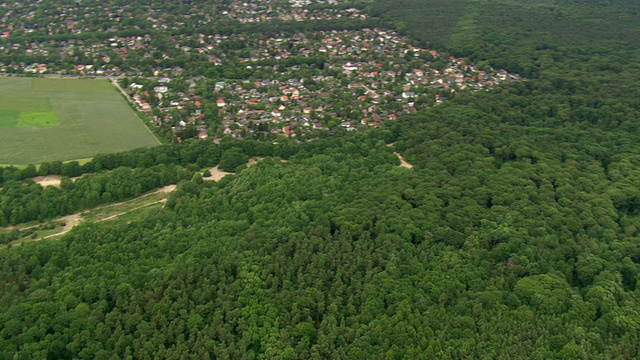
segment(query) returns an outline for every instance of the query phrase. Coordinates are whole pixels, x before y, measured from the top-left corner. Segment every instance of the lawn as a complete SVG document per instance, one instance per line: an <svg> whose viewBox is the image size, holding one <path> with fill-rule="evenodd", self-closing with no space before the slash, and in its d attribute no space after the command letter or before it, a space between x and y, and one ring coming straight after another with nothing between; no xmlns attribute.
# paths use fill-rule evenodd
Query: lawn
<svg viewBox="0 0 640 360"><path fill-rule="evenodd" d="M55 160L73 160L92 157L96 154L122 151L140 147L158 146L158 141L108 80L0 77L0 164L14 164L19 165L34 164Z"/></svg>

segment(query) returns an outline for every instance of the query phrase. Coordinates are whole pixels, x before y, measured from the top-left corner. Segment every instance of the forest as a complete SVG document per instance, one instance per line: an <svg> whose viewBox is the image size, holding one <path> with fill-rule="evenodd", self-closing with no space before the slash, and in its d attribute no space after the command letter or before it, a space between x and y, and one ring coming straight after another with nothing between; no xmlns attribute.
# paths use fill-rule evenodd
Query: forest
<svg viewBox="0 0 640 360"><path fill-rule="evenodd" d="M51 217L46 196L73 200L75 190L98 194L55 214L137 194L111 192L108 184L124 184L139 191L166 183L179 184L163 209L149 209L136 220L81 224L64 237L0 249L0 357L23 359L214 359L434 359L632 359L640 357L640 131L639 51L634 35L640 31L638 5L630 1L513 1L375 0L368 11L425 45L523 74L527 80L503 85L492 91L460 95L443 104L358 133L339 131L325 138L303 143L224 140L220 145L199 141L101 156L84 165L53 164L2 171L0 198L6 225L21 222L6 211L26 197L42 206L32 216L37 219ZM63 189L38 189L29 178L45 172L71 177L87 174ZM235 173L215 182L204 182L195 172L216 164ZM403 168L394 152L401 153L414 168ZM251 168L243 165L249 157L265 157Z"/></svg>

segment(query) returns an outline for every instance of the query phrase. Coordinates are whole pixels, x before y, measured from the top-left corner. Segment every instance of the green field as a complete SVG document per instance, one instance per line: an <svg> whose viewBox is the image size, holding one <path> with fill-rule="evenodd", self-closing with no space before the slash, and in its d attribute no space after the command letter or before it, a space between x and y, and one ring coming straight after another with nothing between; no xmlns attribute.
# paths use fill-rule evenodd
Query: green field
<svg viewBox="0 0 640 360"><path fill-rule="evenodd" d="M72 160L91 157L99 153L114 152L157 145L160 143L122 98L116 89L106 80L0 77L0 164L34 164L55 160Z"/></svg>

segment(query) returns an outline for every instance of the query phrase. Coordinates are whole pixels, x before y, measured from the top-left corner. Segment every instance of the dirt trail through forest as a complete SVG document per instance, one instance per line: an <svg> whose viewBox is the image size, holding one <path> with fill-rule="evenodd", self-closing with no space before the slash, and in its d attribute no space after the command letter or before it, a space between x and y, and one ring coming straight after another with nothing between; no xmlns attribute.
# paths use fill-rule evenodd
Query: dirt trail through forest
<svg viewBox="0 0 640 360"><path fill-rule="evenodd" d="M395 155L399 158L401 162L400 166L405 168L409 168L409 169L413 168L413 165L407 162L401 154L397 152L394 152ZM386 145L389 147L393 147L394 145L394 143L391 143Z"/></svg>
<svg viewBox="0 0 640 360"><path fill-rule="evenodd" d="M82 222L81 214L73 214L57 219L57 221L65 222L65 225L60 232L43 237L35 239L37 241L63 235L69 232L74 227Z"/></svg>
<svg viewBox="0 0 640 360"><path fill-rule="evenodd" d="M413 165L407 162L402 155L401 155L397 152L393 153L399 158L401 162L400 166L405 168L409 168L409 169L413 168Z"/></svg>
<svg viewBox="0 0 640 360"><path fill-rule="evenodd" d="M34 239L36 241L62 236L70 231L76 226L85 221L81 212L50 220L54 222L65 222L64 226L59 232ZM176 185L168 185L150 193L144 194L136 198L121 202L100 206L91 210L95 210L119 206L152 195L160 193L167 194L172 192L176 189ZM60 187L61 177L57 175L49 175L47 176L39 176L32 179L43 187L49 186ZM167 198L144 204L131 209L113 214L101 219L96 220L96 222L111 220L125 214L139 209L145 207L160 203L166 204ZM221 170L216 166L208 170L212 174L202 180L211 181L218 181L227 175L232 174ZM249 159L247 166L251 166L263 159L259 157ZM40 225L33 225L28 227L12 226L6 229L16 228L20 230L26 230ZM79 177L72 178L73 182Z"/></svg>
<svg viewBox="0 0 640 360"><path fill-rule="evenodd" d="M65 226L57 233L34 239L36 241L61 236L67 233L76 226L85 221L81 213L76 213L52 220L56 222L64 222ZM160 193L167 194L175 190L177 185L167 185L153 192L142 195L136 198L121 202L97 207L93 209L100 209L114 207L122 205L132 201L138 200L148 196ZM113 214L101 219L95 220L98 222L110 220L130 212L146 207L159 203L166 203L168 199L164 198L159 200L144 204L125 211L120 212Z"/></svg>

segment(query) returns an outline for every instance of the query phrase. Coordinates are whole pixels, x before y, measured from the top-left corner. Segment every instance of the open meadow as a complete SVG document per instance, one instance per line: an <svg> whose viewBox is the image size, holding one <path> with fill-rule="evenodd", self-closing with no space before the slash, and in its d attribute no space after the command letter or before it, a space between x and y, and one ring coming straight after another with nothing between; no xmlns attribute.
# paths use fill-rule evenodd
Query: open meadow
<svg viewBox="0 0 640 360"><path fill-rule="evenodd" d="M73 160L90 157L100 153L107 153L157 145L160 143L128 105L115 88L107 80L0 77L0 164L13 164L17 165L34 164L56 160Z"/></svg>

